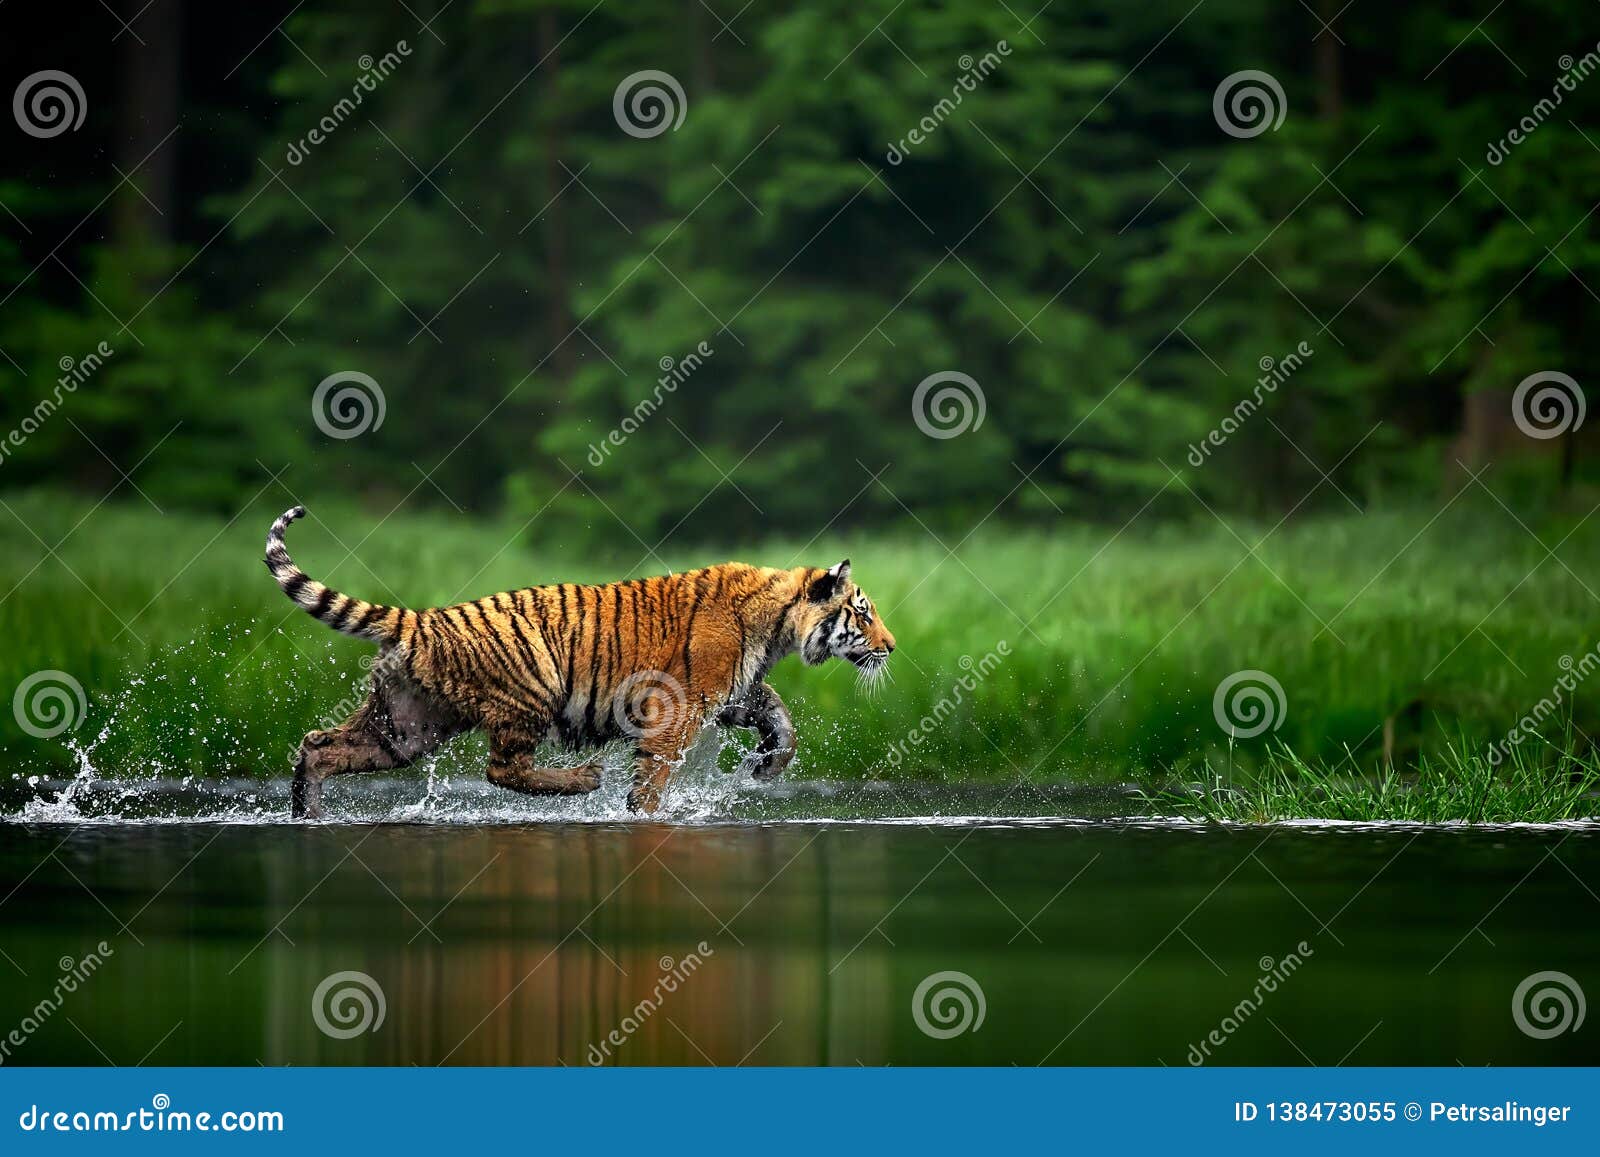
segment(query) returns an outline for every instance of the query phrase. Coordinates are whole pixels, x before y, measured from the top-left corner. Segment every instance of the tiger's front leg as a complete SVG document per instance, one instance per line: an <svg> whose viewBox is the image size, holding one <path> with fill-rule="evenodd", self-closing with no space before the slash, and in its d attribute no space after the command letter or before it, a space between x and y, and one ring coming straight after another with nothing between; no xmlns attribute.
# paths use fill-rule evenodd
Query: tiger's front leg
<svg viewBox="0 0 1600 1157"><path fill-rule="evenodd" d="M635 730L636 740L633 780L627 800L627 808L634 813L654 813L661 807L668 780L698 736L705 722L705 707L685 703L656 700L650 706L650 713Z"/></svg>
<svg viewBox="0 0 1600 1157"><path fill-rule="evenodd" d="M791 717L777 692L765 683L757 683L741 701L727 705L716 716L717 725L752 728L758 732L757 748L745 757L737 770L741 773L748 772L757 780L776 779L789 765L797 753L797 738Z"/></svg>

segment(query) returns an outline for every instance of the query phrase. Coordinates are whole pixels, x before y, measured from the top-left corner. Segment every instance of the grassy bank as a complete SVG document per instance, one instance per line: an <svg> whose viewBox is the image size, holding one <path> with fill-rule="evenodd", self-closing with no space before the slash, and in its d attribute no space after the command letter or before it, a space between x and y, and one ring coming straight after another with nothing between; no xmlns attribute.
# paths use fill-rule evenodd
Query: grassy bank
<svg viewBox="0 0 1600 1157"><path fill-rule="evenodd" d="M1560 691L1564 656L1576 660L1600 643L1600 523L1581 523L1582 511L1536 520L1464 498L1448 509L1367 513L1284 526L1251 552L1266 528L1206 522L1187 529L1069 527L1048 533L980 529L951 555L927 533L826 532L816 543L745 543L651 557L620 529L611 560L540 539L538 533L451 516L394 516L317 504L290 542L308 572L366 598L424 606L550 580L596 581L735 558L774 565L850 558L900 640L891 684L873 698L858 693L851 669L783 664L772 681L791 703L802 736L802 774L832 778L1203 781L1220 768L1247 783L1258 767L1297 783L1314 767L1373 772L1387 749L1402 769L1451 750L1468 760L1539 704L1552 745L1522 744L1519 758L1535 769L1551 766L1571 735L1582 745L1600 722L1600 685ZM82 684L90 706L81 728L51 740L34 739L0 711L0 737L8 770L42 772L72 765L65 739L90 746L102 773L281 774L292 744L354 690L370 647L337 637L287 605L258 562L265 528L290 498L268 494L232 523L131 505L11 492L0 507L0 685L7 698L34 671L60 669ZM1213 712L1218 684L1241 669L1268 672L1284 691L1274 727L1232 743ZM1303 764L1263 764L1274 746L1295 751Z"/></svg>
<svg viewBox="0 0 1600 1157"><path fill-rule="evenodd" d="M1153 813L1239 823L1266 823L1297 819L1431 823L1547 823L1595 817L1600 811L1600 760L1593 751L1572 755L1568 747L1514 749L1502 760L1495 762L1478 751L1454 746L1420 757L1415 766L1404 771L1388 766L1373 770L1352 761L1308 761L1286 750L1273 751L1236 781L1222 770L1207 782L1145 794Z"/></svg>

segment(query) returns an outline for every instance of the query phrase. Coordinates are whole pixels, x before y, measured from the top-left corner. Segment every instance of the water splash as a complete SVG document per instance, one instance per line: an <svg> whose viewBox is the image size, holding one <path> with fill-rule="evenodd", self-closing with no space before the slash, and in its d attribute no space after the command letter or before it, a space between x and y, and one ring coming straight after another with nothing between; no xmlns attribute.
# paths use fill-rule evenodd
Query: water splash
<svg viewBox="0 0 1600 1157"><path fill-rule="evenodd" d="M23 771L8 784L0 778L0 820L46 823L112 822L121 819L210 819L222 822L264 822L287 812L287 783L299 738L309 728L335 725L365 681L364 663L346 640L332 638L290 647L281 626L269 620L210 623L156 653L146 665L114 684L91 688L88 717L78 730L50 742L0 751L0 768ZM331 817L356 821L457 822L628 821L626 805L631 753L619 746L601 752L605 770L602 788L589 796L542 799L507 795L482 783L488 753L481 734L459 738L378 790L371 775L330 780L326 801ZM712 822L729 817L753 788L751 779L726 773L755 745L754 735L708 727L673 776L660 818L677 822ZM804 734L804 751L790 774L803 774L808 758L849 780L876 762L853 746L836 721L813 718L802 695L790 702ZM552 751L544 757L552 766L593 758ZM766 791L755 798L781 798L781 792Z"/></svg>
<svg viewBox="0 0 1600 1157"><path fill-rule="evenodd" d="M295 746L306 729L338 722L324 717L364 679L357 653L345 639L289 646L274 622L247 621L211 624L161 651L118 685L91 690L89 716L80 729L42 748L0 752L0 766L21 771L7 779L0 771L0 822L43 824L192 823L288 824L289 781ZM1104 815L1100 798L1049 796L1034 788L1017 795L981 784L965 795L950 785L872 782L884 765L884 748L796 695L789 701L802 737L801 755L782 781L761 784L731 771L756 743L748 731L707 728L672 777L661 812L639 818L626 809L632 754L620 744L599 753L605 769L600 790L585 796L538 798L510 794L484 781L487 747L482 735L465 735L403 773L338 777L329 782L324 800L328 822L428 824L626 823L658 821L691 824L787 820L944 823L992 816ZM552 752L545 757L554 766L594 757Z"/></svg>

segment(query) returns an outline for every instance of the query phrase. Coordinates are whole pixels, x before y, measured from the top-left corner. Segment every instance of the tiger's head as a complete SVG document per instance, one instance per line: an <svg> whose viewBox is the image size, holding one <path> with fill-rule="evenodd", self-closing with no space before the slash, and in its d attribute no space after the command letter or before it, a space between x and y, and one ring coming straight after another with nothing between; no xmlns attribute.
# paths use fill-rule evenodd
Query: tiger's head
<svg viewBox="0 0 1600 1157"><path fill-rule="evenodd" d="M817 665L831 658L844 659L856 666L864 678L875 678L882 672L895 645L894 637L877 613L871 600L862 589L851 581L850 563L848 559L825 571L807 571L805 594L796 606L796 633L801 642L801 657L807 665Z"/></svg>

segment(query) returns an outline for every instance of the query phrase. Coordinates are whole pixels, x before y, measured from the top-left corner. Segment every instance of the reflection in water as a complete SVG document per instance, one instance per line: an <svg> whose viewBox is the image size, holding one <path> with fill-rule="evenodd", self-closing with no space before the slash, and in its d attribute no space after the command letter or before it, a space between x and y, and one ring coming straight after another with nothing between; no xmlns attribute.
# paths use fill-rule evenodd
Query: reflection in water
<svg viewBox="0 0 1600 1157"><path fill-rule="evenodd" d="M6 1063L581 1064L1183 1063L1214 1030L1208 1063L1595 1063L1600 1057L1593 1033L1533 1039L1514 1025L1510 997L1527 975L1562 970L1596 994L1600 832L1231 829L1086 823L920 824L774 822L685 825L593 823L301 827L210 824L9 825L0 829L0 970L0 1034L25 1019L54 982L60 957L79 959L103 938L116 950L101 970L30 1032ZM977 1029L940 1037L913 1015L913 993L939 971L968 977L986 1012ZM316 1015L313 994L337 972L370 977L372 1008L354 1003ZM1304 941L1307 952L1287 973L1279 964ZM1257 982L1276 971L1284 977L1262 996Z"/></svg>
<svg viewBox="0 0 1600 1157"><path fill-rule="evenodd" d="M835 840L784 828L588 827L563 829L490 829L426 844L430 854L389 858L365 841L349 857L356 877L346 895L332 883L297 915L292 940L270 936L251 962L268 990L264 1020L273 1029L265 1062L515 1064L655 1063L675 1064L827 1063L829 1042L869 1064L884 1056L881 1019L887 1010L884 941L851 954L832 978L826 970L850 952L851 944L830 951L830 862ZM381 986L388 1006L384 1028L348 1042L328 1038L307 1013L307 995L326 974L343 969L363 970ZM882 895L890 889L884 848L871 840L848 860L853 894ZM286 872L268 883L268 911L287 911L300 897L305 880ZM396 893L385 906L372 889Z"/></svg>

